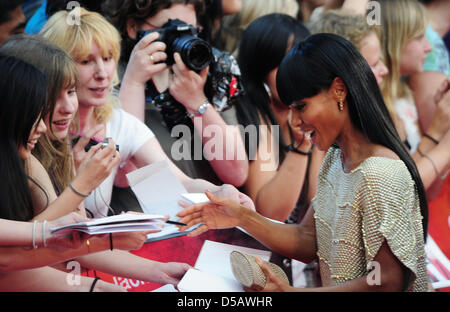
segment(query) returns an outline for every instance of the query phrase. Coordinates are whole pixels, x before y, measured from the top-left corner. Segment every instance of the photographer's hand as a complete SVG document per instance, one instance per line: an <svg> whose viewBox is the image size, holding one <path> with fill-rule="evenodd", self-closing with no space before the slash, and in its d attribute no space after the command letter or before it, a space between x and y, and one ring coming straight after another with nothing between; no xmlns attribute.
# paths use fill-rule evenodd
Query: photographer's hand
<svg viewBox="0 0 450 312"><path fill-rule="evenodd" d="M169 67L163 62L168 58L165 52L166 44L160 41L156 41L159 35L158 33L151 33L140 40L134 48L131 54L124 77L123 81L144 86L147 81L151 80L154 74L165 70Z"/></svg>
<svg viewBox="0 0 450 312"><path fill-rule="evenodd" d="M166 46L163 42L155 41L158 37L158 33L151 33L140 40L134 48L132 52L121 84L119 96L123 109L140 119L143 122L145 118L145 86L147 81L151 80L154 75L168 69L168 66L163 62L168 58L165 52Z"/></svg>
<svg viewBox="0 0 450 312"><path fill-rule="evenodd" d="M204 102L206 98L204 91L204 88L209 70L209 66L203 70L198 74L187 67L183 62L179 53L175 53L174 56L175 63L172 68L174 75L169 88L170 94L179 102L185 106L189 113L197 112L199 108Z"/></svg>

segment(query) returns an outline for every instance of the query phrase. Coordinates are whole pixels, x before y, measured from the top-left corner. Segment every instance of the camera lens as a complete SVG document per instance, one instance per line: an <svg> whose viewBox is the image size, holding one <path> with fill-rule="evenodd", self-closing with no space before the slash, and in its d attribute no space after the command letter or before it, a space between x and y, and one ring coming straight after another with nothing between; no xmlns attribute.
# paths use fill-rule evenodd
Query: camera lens
<svg viewBox="0 0 450 312"><path fill-rule="evenodd" d="M186 66L195 71L201 71L209 65L212 60L212 51L210 45L205 41L197 37L191 36L183 36L174 41L173 46L174 52L179 52Z"/></svg>

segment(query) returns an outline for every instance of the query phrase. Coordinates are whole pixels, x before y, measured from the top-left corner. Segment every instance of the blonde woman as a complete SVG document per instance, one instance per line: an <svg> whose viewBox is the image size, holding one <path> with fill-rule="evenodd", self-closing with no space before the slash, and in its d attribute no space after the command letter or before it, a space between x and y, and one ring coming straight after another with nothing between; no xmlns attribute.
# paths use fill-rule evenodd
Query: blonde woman
<svg viewBox="0 0 450 312"><path fill-rule="evenodd" d="M381 8L382 26L381 39L383 56L390 74L385 77L385 82L382 87L383 96L401 138L408 142L410 152L417 164L430 198L434 196L445 177L450 163L450 146L448 141L450 125L450 94L448 90L449 80L445 81L440 90L435 96L436 110L429 128L422 133L419 126L419 119L412 92L408 87L404 78L411 75L422 72L427 53L431 51L431 47L425 37L425 33L428 23L425 9L417 0L380 0ZM434 182L436 183L431 190L429 188Z"/></svg>

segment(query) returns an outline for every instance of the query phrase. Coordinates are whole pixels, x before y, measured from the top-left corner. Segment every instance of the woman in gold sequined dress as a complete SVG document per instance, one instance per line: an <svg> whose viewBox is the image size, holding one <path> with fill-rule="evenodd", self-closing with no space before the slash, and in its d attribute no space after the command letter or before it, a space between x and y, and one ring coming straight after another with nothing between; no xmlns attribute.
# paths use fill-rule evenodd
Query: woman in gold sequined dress
<svg viewBox="0 0 450 312"><path fill-rule="evenodd" d="M425 261L424 238L427 228L427 202L422 182L412 159L399 138L382 98L376 79L367 63L354 46L341 37L330 34L317 34L294 46L280 65L277 80L278 91L283 103L290 105L293 119L302 130L311 134L312 142L323 151L328 151L321 168L317 193L301 225L276 224L241 205L226 198L213 196L206 192L212 202L188 207L178 215L189 225L204 223L190 235L197 235L213 228L217 229L238 226L276 252L307 263L316 258L320 264L322 287L305 289L294 288L276 276L262 261L257 261L268 278L264 291L427 291L428 287Z"/></svg>

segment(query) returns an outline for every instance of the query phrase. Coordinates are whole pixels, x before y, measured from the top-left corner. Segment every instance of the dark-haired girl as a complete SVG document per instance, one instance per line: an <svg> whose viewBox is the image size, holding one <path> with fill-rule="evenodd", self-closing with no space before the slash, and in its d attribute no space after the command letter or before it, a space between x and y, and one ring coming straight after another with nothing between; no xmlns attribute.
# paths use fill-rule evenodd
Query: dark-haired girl
<svg viewBox="0 0 450 312"><path fill-rule="evenodd" d="M257 211L267 217L281 221L289 219L297 224L305 213L316 190L317 176L324 154L315 149L311 156L311 145L309 140L304 140L304 135L297 125L290 123L290 108L282 104L278 95L275 78L280 64L283 58L292 45L306 38L310 33L301 22L290 16L281 14L270 14L253 21L243 34L239 52L238 60L242 73L243 83L246 93L243 99L236 108L239 123L246 127L256 127L258 139L246 137L248 156L250 160L249 175L244 187L245 191L255 203Z"/></svg>
<svg viewBox="0 0 450 312"><path fill-rule="evenodd" d="M327 152L320 172L317 193L301 225L286 225L273 223L254 212L226 198L215 197L208 193L211 203L191 206L179 214L188 225L204 222L192 235L199 234L211 228L224 228L239 226L274 251L305 262L318 258L323 287L314 289L296 289L276 276L262 261L257 260L268 279L264 291L428 291L424 244L424 235L427 226L427 204L424 187L414 163L399 137L385 105L372 71L364 59L352 44L338 36L330 34L317 34L294 46L282 62L277 75L277 88L282 102L291 107L294 119L300 121L302 130L311 134L312 142L320 149Z"/></svg>
<svg viewBox="0 0 450 312"><path fill-rule="evenodd" d="M48 114L48 108L46 100L47 82L47 77L35 67L13 57L1 55L0 60L0 97L2 101L0 108L0 176L3 180L0 189L0 194L2 201L0 208L0 218L10 220L27 222L33 219L34 213L33 203L29 186L32 182L25 172L24 162L31 157L31 152L41 136L47 129L43 119ZM76 242L58 243L59 247L79 247L75 249L63 249L53 250L45 247L55 247L55 242L51 243L48 234L50 224L46 225L46 221L39 223L35 220L32 231L32 249L26 249L17 244L13 245L7 243L0 247L0 291L88 291L94 279L82 277L77 285L72 286L67 283L67 275L52 268L42 266L50 265L92 252L108 249L102 238L93 238L91 247L85 244L80 247L80 241ZM81 201L76 194L70 194L65 195L65 204L77 206ZM122 290L122 288L99 281L97 285L97 290L111 291L116 290ZM63 223L69 223L84 220L81 216L68 215ZM17 236L21 236L22 227L20 223L16 223ZM94 155L94 149L89 156ZM59 222L52 222L53 226ZM5 236L1 243L5 243Z"/></svg>

